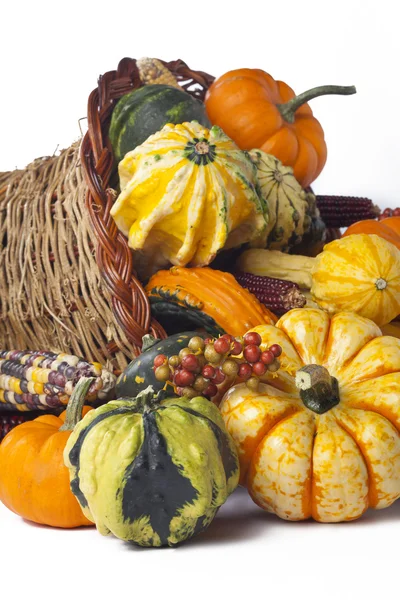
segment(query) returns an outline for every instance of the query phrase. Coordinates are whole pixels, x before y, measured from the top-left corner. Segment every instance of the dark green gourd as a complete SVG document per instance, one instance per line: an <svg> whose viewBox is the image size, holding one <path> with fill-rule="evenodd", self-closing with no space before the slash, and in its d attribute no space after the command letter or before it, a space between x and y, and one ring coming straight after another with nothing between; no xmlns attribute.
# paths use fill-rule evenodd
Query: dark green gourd
<svg viewBox="0 0 400 600"><path fill-rule="evenodd" d="M102 535L112 533L121 539L146 547L173 546L183 542L208 527L219 508L238 484L238 458L233 440L227 432L217 407L203 397L188 398L172 398L159 404L154 398L154 391L150 388L140 393L137 398L116 400L89 412L77 426L68 441L64 455L65 462L70 471L71 488L87 517L94 522ZM102 461L94 460L102 452Z"/></svg>
<svg viewBox="0 0 400 600"><path fill-rule="evenodd" d="M154 84L142 87L123 96L116 105L112 114L109 135L116 161L120 162L127 152L132 150L141 144L151 135L157 132L167 123L179 124L184 122L197 121L206 128L211 126L207 117L205 107L203 103L186 92L168 85Z"/></svg>
<svg viewBox="0 0 400 600"><path fill-rule="evenodd" d="M153 366L155 357L160 354L164 354L168 357L179 354L180 350L186 347L192 337L202 335L197 332L187 331L170 336L164 340L159 340L149 335L144 336L142 350L142 354L131 362L119 377L117 381L116 390L116 394L117 398L128 397L135 397L150 385L153 387L154 391L160 393L159 401L160 399L175 395L173 386L157 380L155 376Z"/></svg>

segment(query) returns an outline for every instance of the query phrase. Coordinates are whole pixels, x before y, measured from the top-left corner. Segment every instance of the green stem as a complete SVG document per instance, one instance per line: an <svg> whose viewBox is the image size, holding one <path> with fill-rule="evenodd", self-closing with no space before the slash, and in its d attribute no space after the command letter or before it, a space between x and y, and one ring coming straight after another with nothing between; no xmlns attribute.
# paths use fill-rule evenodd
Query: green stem
<svg viewBox="0 0 400 600"><path fill-rule="evenodd" d="M351 95L357 92L355 86L324 85L313 88L295 97L283 104L278 104L277 107L280 112L283 119L289 123L293 123L295 120L295 113L302 105L319 96L332 94L339 95Z"/></svg>
<svg viewBox="0 0 400 600"><path fill-rule="evenodd" d="M68 403L64 424L60 427L60 431L72 431L76 425L82 418L82 412L85 400L90 387L95 378L82 377L76 385Z"/></svg>

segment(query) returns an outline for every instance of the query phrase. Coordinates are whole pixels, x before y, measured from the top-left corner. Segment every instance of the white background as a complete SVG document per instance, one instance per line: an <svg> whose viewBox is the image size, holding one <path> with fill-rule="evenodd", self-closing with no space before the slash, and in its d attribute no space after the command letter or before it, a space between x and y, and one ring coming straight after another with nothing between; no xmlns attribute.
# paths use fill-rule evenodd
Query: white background
<svg viewBox="0 0 400 600"><path fill-rule="evenodd" d="M399 69L400 45L395 0L332 0L297 0L250 2L169 0L157 1L45 3L39 1L11 3L1 11L0 171L24 166L36 157L50 154L79 138L78 119L85 117L87 96L95 86L98 75L115 68L122 57L156 56L170 60L181 57L193 68L219 75L230 69L244 66L263 68L276 78L287 81L298 93L319 84L357 85L358 94L350 97L329 97L314 99L312 106L325 131L328 147L328 163L313 188L319 193L360 195L370 197L381 206L400 206L399 164L400 156L400 80ZM241 489L231 497L208 532L178 549L147 551L132 549L116 539L100 537L95 530L60 531L29 525L0 506L1 596L11 600L27 597L36 598L159 598L189 599L248 598L353 600L399 596L398 576L400 527L400 501L385 512L367 514L357 523L335 525L283 522L260 511Z"/></svg>

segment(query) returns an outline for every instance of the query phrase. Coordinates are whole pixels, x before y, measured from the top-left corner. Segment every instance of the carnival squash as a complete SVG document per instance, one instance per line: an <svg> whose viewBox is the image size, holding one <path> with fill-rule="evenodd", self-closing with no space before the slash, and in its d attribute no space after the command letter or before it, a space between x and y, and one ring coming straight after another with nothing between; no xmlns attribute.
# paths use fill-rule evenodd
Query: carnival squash
<svg viewBox="0 0 400 600"><path fill-rule="evenodd" d="M282 349L280 370L256 391L251 391L243 384L232 387L221 402L220 409L227 428L235 441L239 454L241 483L247 486L254 501L266 510L288 520L313 519L324 522L348 521L360 517L368 507L383 508L390 506L400 495L400 339L385 337L375 323L352 313L339 313L330 318L326 311L311 309L295 309L282 316L275 327L267 325L255 328L265 345L278 342Z"/></svg>
<svg viewBox="0 0 400 600"><path fill-rule="evenodd" d="M310 229L311 221L308 212L307 195L295 178L291 167L286 167L275 157L259 150L254 150L248 154L257 168L257 178L261 195L268 208L268 224L263 233L263 247L280 250L287 250L292 246L300 242L304 234ZM260 246L259 240L255 242Z"/></svg>
<svg viewBox="0 0 400 600"><path fill-rule="evenodd" d="M248 157L217 126L208 131L196 122L175 125L169 124L133 151L127 154L119 166L121 192L111 211L117 225L128 238L130 247L143 253L156 268L166 264L201 266L209 264L220 249L238 246L259 236L266 226L263 210L263 204L256 191L256 169Z"/></svg>
<svg viewBox="0 0 400 600"><path fill-rule="evenodd" d="M113 149L116 162L119 163L127 153L141 144L151 135L155 133L168 123L180 123L195 120L206 127L210 126L203 103L180 88L178 84L170 85L160 84L147 85L122 96L113 110L109 132L109 136ZM146 72L142 70L143 78L146 78Z"/></svg>
<svg viewBox="0 0 400 600"><path fill-rule="evenodd" d="M254 326L263 323L272 323L276 321L275 316L248 291L241 286L231 274L215 270L207 267L190 269L177 267L173 267L169 270L159 271L149 281L145 289L150 300L152 311L167 329L176 321L183 327L185 322L198 326L204 327L208 332L214 335L228 333L234 336L242 335Z"/></svg>
<svg viewBox="0 0 400 600"><path fill-rule="evenodd" d="M208 90L205 101L208 116L213 124L218 125L244 150L258 148L277 157L285 165L293 167L295 177L304 189L317 178L325 164L327 152L323 129L314 116L307 102L313 98L326 94L352 94L356 92L355 87L325 86L315 88L297 96L286 83L274 80L271 75L259 69L244 68L227 72L213 83Z"/></svg>
<svg viewBox="0 0 400 600"><path fill-rule="evenodd" d="M400 252L395 245L376 235L360 234L344 237L327 244L324 248L323 252L316 257L312 273L312 285L311 292L318 305L331 313L349 310L371 319L381 326L388 323L400 313Z"/></svg>
<svg viewBox="0 0 400 600"><path fill-rule="evenodd" d="M0 445L0 500L8 508L25 519L41 524L63 528L72 528L93 524L84 515L70 488L68 469L64 465L63 454L66 443L74 427L82 416L92 409L88 407L82 407L86 395L94 379L82 378L77 384L68 404L68 408L58 417L51 415L43 415L32 421L22 423L9 432Z"/></svg>
<svg viewBox="0 0 400 600"><path fill-rule="evenodd" d="M343 235L345 237L356 234L374 234L390 242L400 249L400 217L392 217L380 221L369 219L357 222L347 228Z"/></svg>
<svg viewBox="0 0 400 600"><path fill-rule="evenodd" d="M227 433L217 407L205 398L172 398L159 405L154 401L152 388L148 388L136 398L113 401L88 414L75 429L67 444L64 455L65 461L70 470L71 486L87 518L96 523L99 532L105 535L112 533L117 537L144 546L173 546L187 540L207 527L238 482L238 458L233 441ZM96 459L100 452L101 460Z"/></svg>

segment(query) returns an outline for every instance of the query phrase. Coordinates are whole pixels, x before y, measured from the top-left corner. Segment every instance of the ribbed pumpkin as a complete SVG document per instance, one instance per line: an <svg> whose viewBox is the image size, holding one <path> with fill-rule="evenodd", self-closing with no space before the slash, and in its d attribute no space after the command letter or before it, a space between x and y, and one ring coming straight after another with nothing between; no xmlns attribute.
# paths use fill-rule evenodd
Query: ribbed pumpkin
<svg viewBox="0 0 400 600"><path fill-rule="evenodd" d="M91 521L86 518L70 489L68 471L64 465L63 454L66 443L80 417L93 409L89 407L82 407L92 379L83 378L77 383L68 405L68 409L58 417L54 415L43 415L34 420L23 423L10 431L0 445L0 501L13 512L30 521L54 527L69 528L91 525Z"/></svg>
<svg viewBox="0 0 400 600"><path fill-rule="evenodd" d="M271 75L260 69L243 68L229 71L217 79L210 87L206 95L205 102L208 116L213 124L218 125L244 150L258 148L277 157L285 164L293 167L295 176L302 186L306 187L316 179L325 165L327 152L323 129L307 103L315 97L326 94L352 94L356 92L354 86L320 86L296 96L293 90L286 83L274 79Z"/></svg>
<svg viewBox="0 0 400 600"><path fill-rule="evenodd" d="M323 252L316 257L312 273L312 285L311 292L318 305L331 313L339 312L343 310L350 310L374 321L380 326L388 323L400 313L400 251L395 245L376 235L356 234L333 241L325 246Z"/></svg>
<svg viewBox="0 0 400 600"><path fill-rule="evenodd" d="M282 316L275 327L266 325L254 329L262 336L263 348L277 342L283 349L280 359L282 367L268 383L260 385L259 391L251 391L243 383L228 390L220 406L224 421L238 448L242 484L246 485L254 501L267 511L289 520L302 520L310 517L323 522L347 521L360 517L367 508L386 508L400 497L400 340L393 337L383 337L376 323L352 313L339 313L330 318L326 312L316 309L296 309Z"/></svg>
<svg viewBox="0 0 400 600"><path fill-rule="evenodd" d="M163 264L201 266L209 264L220 249L238 246L251 240L261 234L266 225L262 203L256 191L256 169L248 157L217 126L209 130L193 122L176 125L168 124L127 155L119 164L121 192L111 211L118 227L128 237L130 248L141 251L149 261L159 267Z"/></svg>
<svg viewBox="0 0 400 600"><path fill-rule="evenodd" d="M305 232L310 228L311 220L307 213L308 205L305 192L295 178L291 167L286 167L275 157L260 150L252 150L249 154L257 169L257 177L261 194L268 207L269 218L267 227L263 234L263 246L271 249L286 250L300 242Z"/></svg>
<svg viewBox="0 0 400 600"><path fill-rule="evenodd" d="M71 474L71 487L88 519L95 522L99 532L105 535L112 533L121 539L131 541L141 546L173 546L186 540L208 527L218 509L238 484L238 458L233 441L225 429L222 419L216 406L203 397L169 399L158 405L153 399L153 392L150 387L136 398L113 401L95 410L76 427L65 449L64 458Z"/></svg>
<svg viewBox="0 0 400 600"><path fill-rule="evenodd" d="M201 268L193 268L173 267L169 270L160 271L151 277L145 289L152 305L152 311L167 329L176 321L182 328L185 322L195 326L203 327L213 335L228 333L235 336L243 335L251 327L264 323L274 323L276 318L255 296L241 286L231 274L205 267Z"/></svg>

